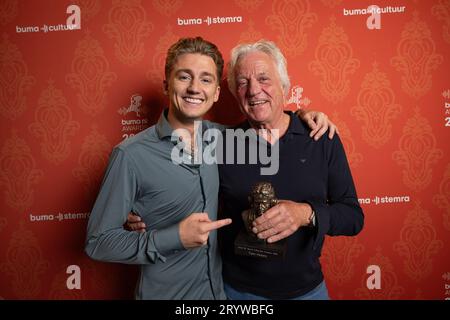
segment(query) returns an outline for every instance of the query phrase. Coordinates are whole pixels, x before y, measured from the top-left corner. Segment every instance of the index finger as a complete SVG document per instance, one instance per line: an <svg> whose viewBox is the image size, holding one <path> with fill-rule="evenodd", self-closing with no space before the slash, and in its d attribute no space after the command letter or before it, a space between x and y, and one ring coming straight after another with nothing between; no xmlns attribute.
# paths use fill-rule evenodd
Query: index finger
<svg viewBox="0 0 450 320"><path fill-rule="evenodd" d="M208 224L206 228L205 228L207 232L217 229L218 229L224 226L231 224L232 220L233 219L227 218L225 219L223 219L215 221L207 222Z"/></svg>

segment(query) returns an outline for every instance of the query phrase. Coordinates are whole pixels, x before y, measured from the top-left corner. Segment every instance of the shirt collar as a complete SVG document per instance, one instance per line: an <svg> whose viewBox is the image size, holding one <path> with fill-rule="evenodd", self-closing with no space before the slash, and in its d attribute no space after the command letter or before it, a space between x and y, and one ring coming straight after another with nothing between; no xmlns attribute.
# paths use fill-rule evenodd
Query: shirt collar
<svg viewBox="0 0 450 320"><path fill-rule="evenodd" d="M305 134L305 130L304 126L298 116L298 112L286 111L283 112L290 116L290 122L287 130L285 134ZM251 128L250 123L246 120L242 126L243 130L249 129Z"/></svg>
<svg viewBox="0 0 450 320"><path fill-rule="evenodd" d="M167 119L167 117L168 109L165 109L161 114L159 119L156 125L156 131L158 135L159 139L163 139L167 137L171 137L172 135L173 129L169 123Z"/></svg>
<svg viewBox="0 0 450 320"><path fill-rule="evenodd" d="M290 116L290 121L289 126L287 130L286 134L290 133L295 134L306 134L304 125L303 124L301 120L300 120L297 112L287 111L284 112Z"/></svg>
<svg viewBox="0 0 450 320"><path fill-rule="evenodd" d="M165 109L161 114L161 115L156 125L156 131L159 138L161 140L168 137L171 138L172 136L173 131L174 131L167 119L168 111L168 109ZM212 140L212 137L208 135L204 135L204 132L208 129L212 128L211 122L207 121L202 121L202 130L201 134L199 131L200 136L199 137L206 141L203 141L209 144Z"/></svg>

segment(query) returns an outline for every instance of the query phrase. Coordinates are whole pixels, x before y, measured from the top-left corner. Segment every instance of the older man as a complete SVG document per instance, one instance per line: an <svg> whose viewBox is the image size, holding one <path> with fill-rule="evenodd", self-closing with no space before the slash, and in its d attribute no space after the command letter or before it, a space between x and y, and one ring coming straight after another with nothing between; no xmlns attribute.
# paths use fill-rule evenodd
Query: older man
<svg viewBox="0 0 450 320"><path fill-rule="evenodd" d="M196 150L206 146L207 142L202 139L202 132L194 127L197 120L205 130L219 125L201 119L219 98L220 84L223 68L222 54L214 44L197 37L193 38L182 38L169 48L165 68L164 93L168 96L169 106L161 115L158 123L115 147L111 156L100 191L89 219L85 251L92 258L97 260L140 265L140 275L135 298L142 299L225 299L221 274L221 261L216 239L216 230L232 222L229 218L216 221L218 201L217 197L219 185L217 164L199 163L193 161ZM145 233L128 232L122 228L131 210L148 226ZM176 164L172 157L175 150L183 160ZM175 136L176 129L184 134ZM321 128L317 127L316 131L320 136Z"/></svg>
<svg viewBox="0 0 450 320"><path fill-rule="evenodd" d="M285 58L273 42L261 41L255 43L240 45L233 49L228 70L229 88L238 100L241 109L248 119L237 128L262 132L258 139L248 139L245 150L252 150L251 144L259 144L262 138L279 148L279 171L273 176L261 176L260 171L262 164L229 164L219 165L220 191L224 215L233 219L232 226L219 232L222 247L223 273L226 293L229 299L329 299L319 259L325 235L356 235L363 227L364 216L358 201L355 188L342 144L339 137L314 141L308 137L310 129L292 113L285 111L287 91L290 87ZM264 259L234 254L234 241L240 231L245 227L240 214L249 208L248 197L253 185L260 181L272 182L277 198L282 200L253 222L253 232L260 238L272 243L286 238L286 251L283 259Z"/></svg>

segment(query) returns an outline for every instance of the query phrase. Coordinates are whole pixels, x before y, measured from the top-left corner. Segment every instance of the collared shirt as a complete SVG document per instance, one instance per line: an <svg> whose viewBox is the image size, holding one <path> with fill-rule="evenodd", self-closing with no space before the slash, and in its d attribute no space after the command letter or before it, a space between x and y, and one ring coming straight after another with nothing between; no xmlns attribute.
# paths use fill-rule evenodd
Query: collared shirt
<svg viewBox="0 0 450 320"><path fill-rule="evenodd" d="M223 251L223 273L225 282L238 290L274 299L287 299L300 296L310 291L322 282L323 276L319 259L325 235L355 235L362 229L364 217L358 201L350 170L341 141L336 134L332 140L325 138L315 141L309 137L309 129L294 114L290 113L290 122L287 132L278 140L279 154L279 171L274 175L261 175L261 164L229 164L219 165L220 185L220 195L224 216L234 219L231 227L219 231L219 238ZM309 203L315 212L316 227L301 227L286 239L287 247L284 259L272 260L236 255L234 251L234 241L240 230L245 229L241 216L242 211L249 209L248 197L253 185L261 180L273 183L277 199ZM249 144L258 142L254 139L247 139L245 151L248 159ZM239 127L245 130L250 125L246 122Z"/></svg>
<svg viewBox="0 0 450 320"><path fill-rule="evenodd" d="M207 245L193 249L184 249L179 234L179 223L193 212L206 212L211 220L217 220L218 191L219 185L217 164L190 164L186 161L177 164L172 161L172 151L181 152L171 137L173 132L164 111L157 124L126 140L114 148L96 201L89 219L85 251L92 258L96 260L140 265L140 275L136 290L136 299L225 299L221 274L221 260L217 245L217 235L215 231L210 232ZM122 229L130 210L139 215L146 224L147 228L145 233L130 232ZM216 126L212 122L202 121L203 130ZM182 154L184 158L190 154Z"/></svg>

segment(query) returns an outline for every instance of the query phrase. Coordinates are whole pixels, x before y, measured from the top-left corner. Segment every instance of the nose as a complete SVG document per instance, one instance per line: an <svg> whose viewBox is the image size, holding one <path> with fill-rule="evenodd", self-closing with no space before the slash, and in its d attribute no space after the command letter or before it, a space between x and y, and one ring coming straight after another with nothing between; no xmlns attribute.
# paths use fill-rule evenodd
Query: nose
<svg viewBox="0 0 450 320"><path fill-rule="evenodd" d="M256 96L259 92L260 94L261 88L260 83L255 79L253 78L251 78L248 85L247 95L251 97Z"/></svg>
<svg viewBox="0 0 450 320"><path fill-rule="evenodd" d="M199 87L199 81L197 79L193 78L190 82L188 87L187 89L188 93L198 93L200 92Z"/></svg>

